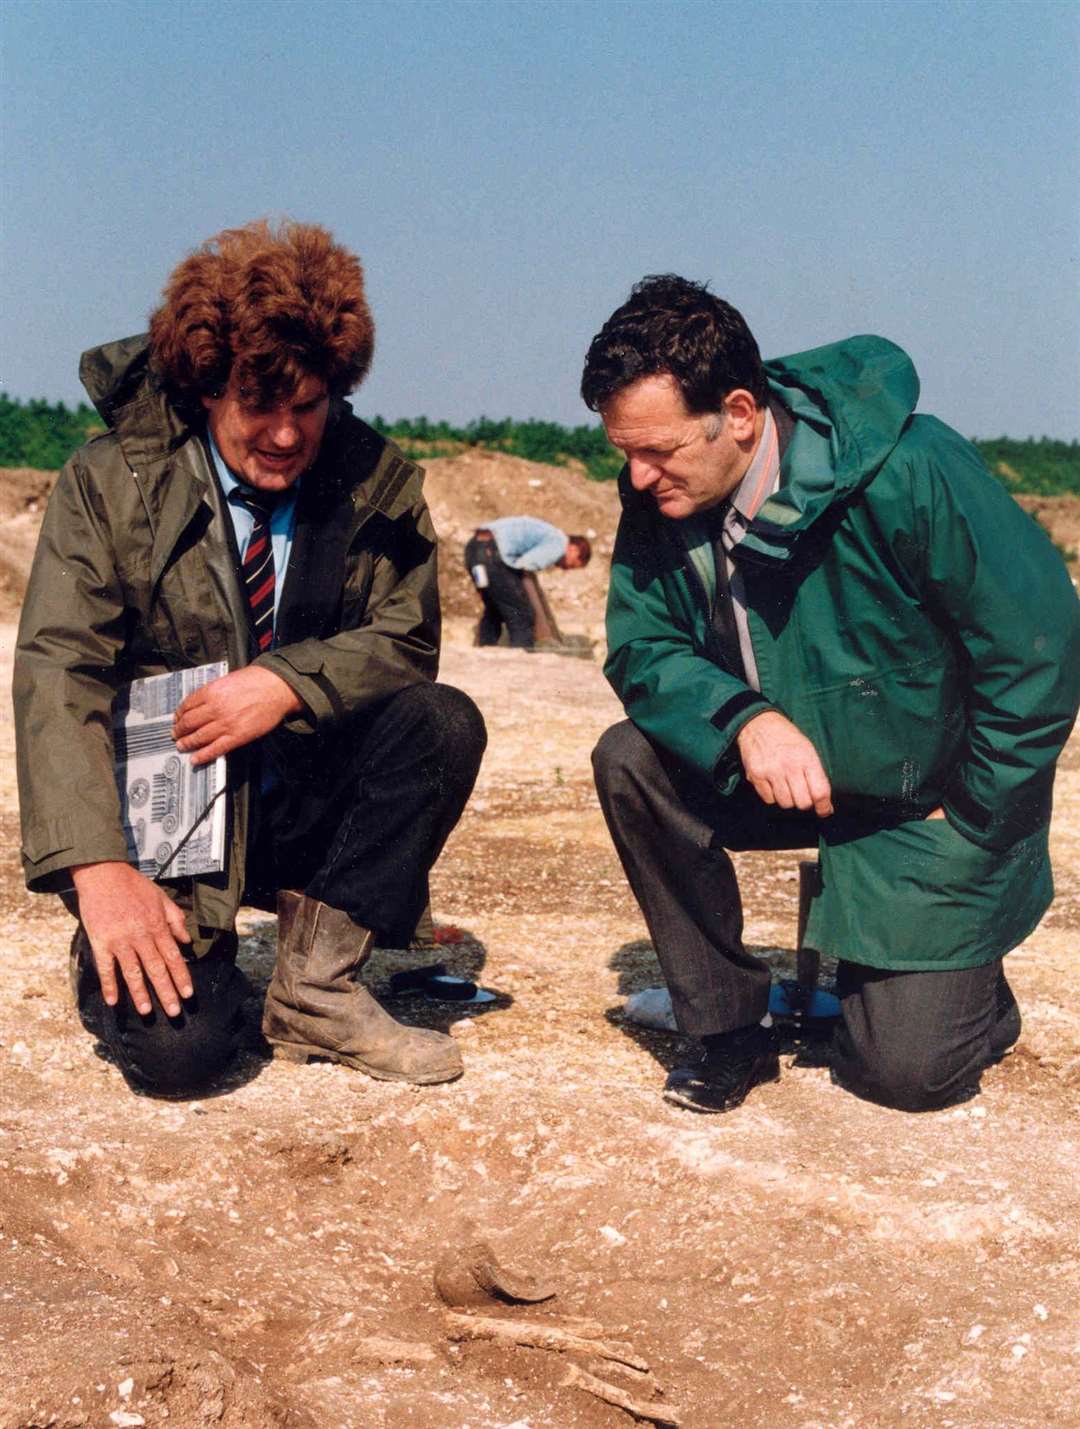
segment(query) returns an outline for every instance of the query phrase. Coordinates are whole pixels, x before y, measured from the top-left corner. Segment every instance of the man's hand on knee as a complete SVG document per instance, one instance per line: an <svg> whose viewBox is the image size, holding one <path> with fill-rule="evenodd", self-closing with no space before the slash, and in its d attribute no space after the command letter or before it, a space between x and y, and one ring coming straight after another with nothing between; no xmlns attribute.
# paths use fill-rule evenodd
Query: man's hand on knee
<svg viewBox="0 0 1080 1429"><path fill-rule="evenodd" d="M78 897L79 914L91 946L105 1002L113 1007L118 1003L117 965L138 1011L145 1015L153 1009L146 984L148 978L168 1016L176 1016L180 1010L180 998L192 997L193 987L189 970L177 942L191 942L180 908L156 885L128 863L106 862L73 867L72 876Z"/></svg>
<svg viewBox="0 0 1080 1429"><path fill-rule="evenodd" d="M747 779L763 802L787 809L813 810L820 818L832 814L831 786L814 745L791 721L776 711L767 711L748 721L735 738Z"/></svg>
<svg viewBox="0 0 1080 1429"><path fill-rule="evenodd" d="M257 666L248 666L215 680L189 695L179 706L174 716L173 737L179 750L192 753L192 764L201 765L254 741L278 727L286 717L304 708L303 702L285 681L271 671Z"/></svg>

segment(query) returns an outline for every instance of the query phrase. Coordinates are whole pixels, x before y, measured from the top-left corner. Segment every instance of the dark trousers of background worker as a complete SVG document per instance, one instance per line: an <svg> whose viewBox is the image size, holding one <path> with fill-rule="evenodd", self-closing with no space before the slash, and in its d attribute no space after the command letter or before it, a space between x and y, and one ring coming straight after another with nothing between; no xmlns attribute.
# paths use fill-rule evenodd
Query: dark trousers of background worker
<svg viewBox="0 0 1080 1429"><path fill-rule="evenodd" d="M497 645L505 624L510 645L516 648L531 648L534 643L534 618L532 606L524 589L522 573L506 565L501 558L493 534L481 527L465 545L465 565L482 600L483 610L477 633L477 644L481 646Z"/></svg>
<svg viewBox="0 0 1080 1429"><path fill-rule="evenodd" d="M407 946L428 899L428 874L472 791L486 741L483 719L470 698L452 687L423 682L406 689L326 738L292 736L287 778L280 742L277 751L282 778L259 802L247 865L245 903L273 910L278 889L294 889L346 912L387 946ZM249 987L235 964L237 935L224 929L208 955L188 962L196 992L175 1019L166 1016L152 990L153 1011L145 1018L137 1012L121 978L121 998L116 1008L106 1006L81 925L72 948L75 994L83 1024L103 1041L132 1085L162 1094L181 1095L219 1073L234 1055L242 1027L241 1004Z"/></svg>
<svg viewBox="0 0 1080 1429"><path fill-rule="evenodd" d="M695 1039L758 1023L767 1012L771 977L767 966L744 949L741 899L729 850L800 849L818 845L816 818L768 807L747 787L723 799L695 772L653 746L629 720L607 730L593 754L597 790L608 826L631 887L642 910L669 989L678 1027ZM835 1035L832 1064L840 1080L862 1096L908 1110L934 1109L965 1099L977 1090L982 1069L1014 1043L1020 1032L1020 1016L999 960L972 969L893 973L842 959L836 976L843 1017Z"/></svg>

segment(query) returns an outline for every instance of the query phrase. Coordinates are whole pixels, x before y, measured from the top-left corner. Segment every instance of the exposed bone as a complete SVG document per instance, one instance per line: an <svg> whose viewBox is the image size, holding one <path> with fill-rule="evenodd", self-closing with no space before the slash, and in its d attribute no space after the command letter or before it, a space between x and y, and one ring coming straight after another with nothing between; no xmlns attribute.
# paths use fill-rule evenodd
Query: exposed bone
<svg viewBox="0 0 1080 1429"><path fill-rule="evenodd" d="M355 1359L371 1360L383 1365L420 1364L431 1362L436 1358L435 1352L427 1343L402 1340L381 1336L373 1335L359 1338L352 1345L352 1354Z"/></svg>
<svg viewBox="0 0 1080 1429"><path fill-rule="evenodd" d="M490 1339L563 1353L574 1352L608 1359L642 1372L648 1372L649 1365L634 1354L628 1345L594 1338L544 1322L529 1322L450 1312L446 1316L450 1339Z"/></svg>
<svg viewBox="0 0 1080 1429"><path fill-rule="evenodd" d="M664 1426L678 1426L681 1422L675 1409L660 1401L647 1402L634 1399L629 1393L571 1363L561 1383L562 1387L577 1387L641 1420Z"/></svg>
<svg viewBox="0 0 1080 1429"><path fill-rule="evenodd" d="M620 1361L605 1361L593 1360L584 1367L593 1373L614 1371L621 1374L631 1381L652 1393L656 1394L660 1393L660 1387L654 1374L649 1370L642 1370L635 1368Z"/></svg>

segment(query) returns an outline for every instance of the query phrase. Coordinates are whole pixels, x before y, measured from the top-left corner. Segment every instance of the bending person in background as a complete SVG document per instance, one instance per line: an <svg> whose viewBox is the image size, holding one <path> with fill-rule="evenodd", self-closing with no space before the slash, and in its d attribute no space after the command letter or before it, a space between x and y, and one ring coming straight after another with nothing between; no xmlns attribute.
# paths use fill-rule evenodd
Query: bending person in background
<svg viewBox="0 0 1080 1429"><path fill-rule="evenodd" d="M486 738L481 717L466 695L436 683L440 636L435 536L422 493L422 472L353 414L344 397L369 370L374 335L359 261L316 225L256 223L212 238L173 272L147 335L127 339L84 353L79 373L110 430L75 453L60 475L46 514L22 613L14 689L25 875L32 891L60 893L80 922L72 945L72 981L83 1023L106 1043L131 1083L160 1093L184 1093L219 1073L236 1050L244 982L236 967L235 915L242 901L279 911L277 958L263 1013L263 1031L275 1050L294 1059L327 1056L378 1077L430 1084L460 1075L462 1061L452 1038L395 1023L355 978L376 938L406 946L428 897L428 873L472 788ZM174 744L197 765L227 755L230 836L224 873L155 882L130 863L115 777L110 715L118 689L131 679L226 660L230 672L187 697L175 715Z"/></svg>
<svg viewBox="0 0 1080 1429"><path fill-rule="evenodd" d="M837 958L842 1014L832 1060L838 1079L867 1096L906 1109L936 1108L973 1093L984 1067L1016 1041L1021 1021L1001 960L1033 930L1053 897L1047 841L1055 763L1072 727L1080 694L1080 605L1052 543L985 468L973 446L935 418L914 414L919 382L908 356L884 338L858 337L764 364L741 314L696 283L670 276L644 279L591 343L581 391L626 459L607 613L607 675L630 717L604 734L593 756L599 793L610 830L662 964L679 1028L701 1042L700 1057L669 1075L667 1099L697 1111L725 1111L780 1071L773 1029L762 1025L769 999L770 969L743 946L741 900L728 849L820 848L823 889L811 912L807 943Z"/></svg>
<svg viewBox="0 0 1080 1429"><path fill-rule="evenodd" d="M513 516L495 519L477 530L465 546L465 565L482 600L483 610L477 633L478 646L498 645L504 626L511 647L529 649L552 642L556 633L542 625L535 604L526 588L526 577L551 568L580 569L591 559L591 544L585 535L569 535L548 522L530 516Z"/></svg>

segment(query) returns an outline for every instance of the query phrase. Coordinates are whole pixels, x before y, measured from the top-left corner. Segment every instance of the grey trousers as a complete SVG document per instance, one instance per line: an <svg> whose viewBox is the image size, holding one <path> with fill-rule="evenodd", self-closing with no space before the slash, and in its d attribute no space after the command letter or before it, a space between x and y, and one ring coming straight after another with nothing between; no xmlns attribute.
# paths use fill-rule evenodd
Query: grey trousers
<svg viewBox="0 0 1080 1429"><path fill-rule="evenodd" d="M629 883L643 914L672 997L675 1018L683 1033L700 1039L758 1022L767 1012L770 980L768 967L744 949L741 896L728 850L804 848L817 846L817 818L767 806L746 785L730 798L721 798L702 776L652 745L629 720L605 732L592 755L600 804ZM961 971L889 972L845 960L839 964L837 989L843 1014L833 1048L833 1070L852 1090L886 1104L912 1110L942 1107L975 1093L982 1069L1018 1038L1021 1020L999 961Z"/></svg>

